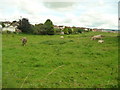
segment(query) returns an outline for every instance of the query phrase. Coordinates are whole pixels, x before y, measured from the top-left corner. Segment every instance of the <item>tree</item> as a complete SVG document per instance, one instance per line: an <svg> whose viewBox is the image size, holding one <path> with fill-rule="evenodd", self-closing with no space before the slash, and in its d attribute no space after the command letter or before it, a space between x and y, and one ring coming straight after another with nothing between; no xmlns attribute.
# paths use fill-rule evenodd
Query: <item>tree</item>
<svg viewBox="0 0 120 90"><path fill-rule="evenodd" d="M39 34L43 35L47 34L43 25L44 24L35 24L37 25L33 26L33 31L34 29L33 33L36 34L38 34L41 35Z"/></svg>
<svg viewBox="0 0 120 90"><path fill-rule="evenodd" d="M67 33L72 34L72 30L69 26L68 31L69 32Z"/></svg>
<svg viewBox="0 0 120 90"><path fill-rule="evenodd" d="M60 34L62 30L58 28L54 28L54 34Z"/></svg>
<svg viewBox="0 0 120 90"><path fill-rule="evenodd" d="M68 34L68 30L66 26L63 30L64 32L64 34Z"/></svg>
<svg viewBox="0 0 120 90"><path fill-rule="evenodd" d="M73 26L72 29L73 29L73 33L76 34L78 32L77 28Z"/></svg>
<svg viewBox="0 0 120 90"><path fill-rule="evenodd" d="M66 27L63 29L64 33L65 34L72 34L72 29L70 27Z"/></svg>
<svg viewBox="0 0 120 90"><path fill-rule="evenodd" d="M74 34L78 33L82 33L84 30L82 28L72 27Z"/></svg>
<svg viewBox="0 0 120 90"><path fill-rule="evenodd" d="M3 29L5 26L3 22L1 24Z"/></svg>
<svg viewBox="0 0 120 90"><path fill-rule="evenodd" d="M82 33L84 30L80 28L77 29L78 33Z"/></svg>
<svg viewBox="0 0 120 90"><path fill-rule="evenodd" d="M52 21L49 19L47 19L43 26L43 30L47 33L46 34L50 35L54 35L54 29Z"/></svg>
<svg viewBox="0 0 120 90"><path fill-rule="evenodd" d="M33 32L30 22L29 24L29 20L25 18L21 19L23 20L19 20L19 23L18 30L19 28L22 32L27 33L32 33Z"/></svg>

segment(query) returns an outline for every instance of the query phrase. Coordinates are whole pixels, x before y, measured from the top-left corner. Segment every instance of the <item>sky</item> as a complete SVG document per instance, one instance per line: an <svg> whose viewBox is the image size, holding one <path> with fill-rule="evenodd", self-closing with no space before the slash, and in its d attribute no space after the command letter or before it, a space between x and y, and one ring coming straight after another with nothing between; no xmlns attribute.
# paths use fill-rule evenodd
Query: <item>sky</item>
<svg viewBox="0 0 120 90"><path fill-rule="evenodd" d="M97 28L114 29L118 29L118 4L119 0L0 0L0 21L12 21L17 20L17 21L22 18L26 18L30 20L28 21L32 24L44 23L47 19L51 19L54 25L74 26L79 27Z"/></svg>

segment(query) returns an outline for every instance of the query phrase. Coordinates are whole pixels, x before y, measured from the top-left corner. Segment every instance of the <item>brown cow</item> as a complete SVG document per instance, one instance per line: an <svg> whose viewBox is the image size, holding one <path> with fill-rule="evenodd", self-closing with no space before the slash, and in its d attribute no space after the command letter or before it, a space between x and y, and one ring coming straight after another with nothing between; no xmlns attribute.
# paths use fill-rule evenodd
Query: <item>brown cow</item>
<svg viewBox="0 0 120 90"><path fill-rule="evenodd" d="M22 45L25 46L27 42L27 38L25 37L24 37L20 40L22 41Z"/></svg>
<svg viewBox="0 0 120 90"><path fill-rule="evenodd" d="M102 39L102 37L105 37L102 35L95 35L97 36L93 36L91 39L91 40Z"/></svg>

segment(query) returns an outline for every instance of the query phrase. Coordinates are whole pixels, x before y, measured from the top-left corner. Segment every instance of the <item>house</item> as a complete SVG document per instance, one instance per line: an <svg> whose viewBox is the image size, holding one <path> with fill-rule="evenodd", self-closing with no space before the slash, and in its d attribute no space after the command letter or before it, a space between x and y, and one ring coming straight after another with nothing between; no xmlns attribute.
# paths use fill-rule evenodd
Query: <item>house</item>
<svg viewBox="0 0 120 90"><path fill-rule="evenodd" d="M2 28L2 31L8 31L15 32L17 27L15 26L10 26Z"/></svg>
<svg viewBox="0 0 120 90"><path fill-rule="evenodd" d="M0 23L2 23L6 26L4 27L10 26L11 22L7 21L5 21Z"/></svg>
<svg viewBox="0 0 120 90"><path fill-rule="evenodd" d="M2 27L2 31L8 31L15 32L19 24L17 21L13 21L12 23L8 21L4 22L2 22L5 26L6 27Z"/></svg>
<svg viewBox="0 0 120 90"><path fill-rule="evenodd" d="M54 26L55 29L60 29L59 26L55 25Z"/></svg>
<svg viewBox="0 0 120 90"><path fill-rule="evenodd" d="M106 32L113 33L118 33L119 31L120 30L116 30L108 29L102 29L102 32Z"/></svg>
<svg viewBox="0 0 120 90"><path fill-rule="evenodd" d="M88 31L89 31L89 28L86 28L83 30Z"/></svg>
<svg viewBox="0 0 120 90"><path fill-rule="evenodd" d="M54 25L54 28L63 30L64 28L64 26L60 26Z"/></svg>
<svg viewBox="0 0 120 90"><path fill-rule="evenodd" d="M59 26L59 29L63 30L65 27L66 26Z"/></svg>
<svg viewBox="0 0 120 90"><path fill-rule="evenodd" d="M95 28L91 30L94 32L102 32L104 30Z"/></svg>

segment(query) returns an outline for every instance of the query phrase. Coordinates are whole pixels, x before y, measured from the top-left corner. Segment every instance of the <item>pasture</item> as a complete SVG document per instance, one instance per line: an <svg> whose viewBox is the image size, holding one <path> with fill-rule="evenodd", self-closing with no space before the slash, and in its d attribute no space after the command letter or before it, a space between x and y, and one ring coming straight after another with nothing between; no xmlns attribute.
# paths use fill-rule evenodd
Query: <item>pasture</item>
<svg viewBox="0 0 120 90"><path fill-rule="evenodd" d="M45 35L36 35L18 34L14 34L14 36L11 34L3 34L2 37L2 71L2 84L3 82L2 87L5 88L111 88L118 87L118 38L116 33L96 32L85 32L87 33L72 35L63 35L64 39L59 38L62 35L51 35L53 36ZM98 40L92 40L89 38L93 35L99 35L97 34L101 34L106 36L102 39L105 41L101 44L96 41ZM28 41L27 45L22 47L20 39L23 37L27 37Z"/></svg>

